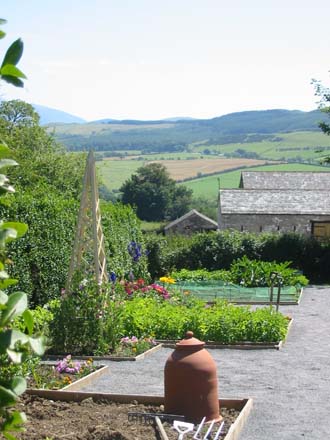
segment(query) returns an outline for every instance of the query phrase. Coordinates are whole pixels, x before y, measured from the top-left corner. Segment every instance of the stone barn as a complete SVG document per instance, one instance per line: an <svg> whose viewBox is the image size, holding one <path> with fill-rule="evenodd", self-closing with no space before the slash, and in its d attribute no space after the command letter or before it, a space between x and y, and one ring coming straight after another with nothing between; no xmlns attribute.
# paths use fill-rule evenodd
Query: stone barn
<svg viewBox="0 0 330 440"><path fill-rule="evenodd" d="M240 183L239 187L246 189L255 189L262 190L271 189L284 190L288 189L293 190L295 189L300 190L330 190L330 168L328 173L327 171L321 172L281 172L277 171L273 172L269 171L243 171L241 174Z"/></svg>
<svg viewBox="0 0 330 440"><path fill-rule="evenodd" d="M217 222L204 215L193 209L184 215L168 224L164 229L165 235L171 234L175 234L190 235L196 232L202 232L206 231L217 230L218 226Z"/></svg>
<svg viewBox="0 0 330 440"><path fill-rule="evenodd" d="M330 237L330 173L326 172L309 173L295 172L242 172L241 177L240 189L224 189L219 192L219 210L218 214L219 230L232 229L251 232L294 232L316 236L320 238Z"/></svg>

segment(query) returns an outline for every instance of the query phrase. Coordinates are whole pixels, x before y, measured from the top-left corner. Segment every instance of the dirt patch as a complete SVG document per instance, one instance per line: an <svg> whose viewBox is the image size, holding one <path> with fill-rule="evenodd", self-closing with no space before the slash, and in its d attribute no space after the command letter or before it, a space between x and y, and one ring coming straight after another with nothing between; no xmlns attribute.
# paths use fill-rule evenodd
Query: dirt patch
<svg viewBox="0 0 330 440"><path fill-rule="evenodd" d="M238 159L211 158L213 159L176 160L169 160L151 161L165 165L172 179L178 180L195 177L200 173L205 174L209 174L213 173L245 166L248 167L265 164L266 160L243 159ZM267 163L272 163L268 161Z"/></svg>
<svg viewBox="0 0 330 440"><path fill-rule="evenodd" d="M162 412L163 408L158 406L149 406L138 404L134 401L129 404L124 404L104 402L94 402L91 397L79 403L75 402L65 402L49 400L34 396L24 395L21 399L16 408L26 413L28 420L25 433L17 434L17 438L23 440L60 440L64 439L71 440L137 440L160 439L157 429L150 425L128 421L128 412ZM223 439L230 426L238 416L239 411L222 408L221 413L225 420L225 429L223 435L219 437ZM178 436L169 424L163 424L170 440L176 440ZM192 438L187 435L187 439Z"/></svg>

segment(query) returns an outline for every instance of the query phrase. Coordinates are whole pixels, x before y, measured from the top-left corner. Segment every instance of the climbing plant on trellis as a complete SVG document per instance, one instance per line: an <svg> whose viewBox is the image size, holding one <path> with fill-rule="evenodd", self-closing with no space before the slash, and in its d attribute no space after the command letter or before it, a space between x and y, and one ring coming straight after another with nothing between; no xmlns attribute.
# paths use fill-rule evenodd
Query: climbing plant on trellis
<svg viewBox="0 0 330 440"><path fill-rule="evenodd" d="M100 204L97 184L94 154L90 151L87 158L82 192L73 248L66 285L66 291L70 292L73 276L76 272L87 273L93 272L95 276L95 280L99 285L108 280L103 232L101 222Z"/></svg>

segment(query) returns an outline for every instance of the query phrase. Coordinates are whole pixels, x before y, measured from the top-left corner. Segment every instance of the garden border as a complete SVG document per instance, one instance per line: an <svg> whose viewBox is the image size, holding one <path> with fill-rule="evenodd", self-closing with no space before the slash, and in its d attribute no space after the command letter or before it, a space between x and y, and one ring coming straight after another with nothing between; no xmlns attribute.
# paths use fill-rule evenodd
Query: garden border
<svg viewBox="0 0 330 440"><path fill-rule="evenodd" d="M31 389L26 391L28 395L36 395L43 398L54 400L56 400L80 402L91 397L95 401L100 400L118 403L129 403L135 401L140 404L151 405L149 404L160 405L164 404L164 396L134 395L128 395L105 393L101 393L55 390L39 390ZM253 399L249 398L242 399L219 399L219 403L220 407L232 408L241 411L235 421L230 427L224 439L225 440L237 440L240 432L242 429L253 407Z"/></svg>

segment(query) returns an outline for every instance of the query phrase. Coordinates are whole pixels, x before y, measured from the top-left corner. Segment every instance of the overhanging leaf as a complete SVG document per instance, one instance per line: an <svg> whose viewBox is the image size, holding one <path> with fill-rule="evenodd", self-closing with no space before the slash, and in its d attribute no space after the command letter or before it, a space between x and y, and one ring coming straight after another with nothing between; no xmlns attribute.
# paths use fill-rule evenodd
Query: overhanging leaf
<svg viewBox="0 0 330 440"><path fill-rule="evenodd" d="M14 292L9 295L5 310L0 318L0 325L5 326L10 319L14 319L17 316L21 315L27 308L27 295L22 292ZM11 348L15 348L12 345Z"/></svg>
<svg viewBox="0 0 330 440"><path fill-rule="evenodd" d="M13 76L13 77L26 79L26 77L24 73L14 65L10 64L6 64L5 66L1 68L1 72L0 70L1 75L6 75Z"/></svg>
<svg viewBox="0 0 330 440"><path fill-rule="evenodd" d="M12 330L8 329L0 334L0 351L1 353L5 353L8 349L12 351L15 347L15 344L18 342L25 344L27 343L29 339L28 335L26 335L23 333L17 330Z"/></svg>
<svg viewBox="0 0 330 440"><path fill-rule="evenodd" d="M28 308L27 310L25 310L22 316L23 316L24 322L28 331L29 335L32 335L33 331L34 323L34 321L32 313Z"/></svg>
<svg viewBox="0 0 330 440"><path fill-rule="evenodd" d="M0 386L0 407L9 406L14 405L16 402L16 398L17 398L16 394L11 391L11 390L6 388L2 386Z"/></svg>
<svg viewBox="0 0 330 440"><path fill-rule="evenodd" d="M23 353L8 349L6 350L7 354L13 363L18 364L20 364L22 361L22 354Z"/></svg>
<svg viewBox="0 0 330 440"><path fill-rule="evenodd" d="M6 279L4 279L0 280L0 289L5 289L9 287L10 286L16 285L18 282L18 280L10 278Z"/></svg>
<svg viewBox="0 0 330 440"><path fill-rule="evenodd" d="M13 239L15 239L17 236L17 232L15 229L11 228L3 228L3 224L0 224L0 247L3 248L4 248L7 241Z"/></svg>
<svg viewBox="0 0 330 440"><path fill-rule="evenodd" d="M1 159L0 162L0 168L7 166L17 166L18 164L17 162L11 159Z"/></svg>
<svg viewBox="0 0 330 440"><path fill-rule="evenodd" d="M5 222L1 224L1 228L3 228L14 229L16 232L16 237L14 238L19 238L23 236L27 231L28 229L28 225L24 223L16 222Z"/></svg>
<svg viewBox="0 0 330 440"><path fill-rule="evenodd" d="M2 79L6 82L15 86L16 87L24 87L24 84L22 80L16 77L7 75L2 75L0 74L1 79Z"/></svg>
<svg viewBox="0 0 330 440"><path fill-rule="evenodd" d="M42 337L34 338L29 338L29 342L31 347L36 354L40 356L43 355L46 347L45 340L45 338L41 336Z"/></svg>
<svg viewBox="0 0 330 440"><path fill-rule="evenodd" d="M3 292L0 289L0 304L6 304L8 300L8 295Z"/></svg>
<svg viewBox="0 0 330 440"><path fill-rule="evenodd" d="M26 413L22 412L15 411L10 413L6 419L5 423L3 424L4 436L7 440L17 440L15 436L11 435L8 431L22 431L23 429L22 425L27 421L27 419L25 414Z"/></svg>
<svg viewBox="0 0 330 440"><path fill-rule="evenodd" d="M11 390L18 396L25 392L26 388L26 380L22 377L16 376L18 377L14 377L11 382L10 385Z"/></svg>
<svg viewBox="0 0 330 440"><path fill-rule="evenodd" d="M22 40L20 39L15 40L8 49L5 55L4 59L2 63L1 68L7 64L9 64L16 65L19 61L22 55L24 46Z"/></svg>

